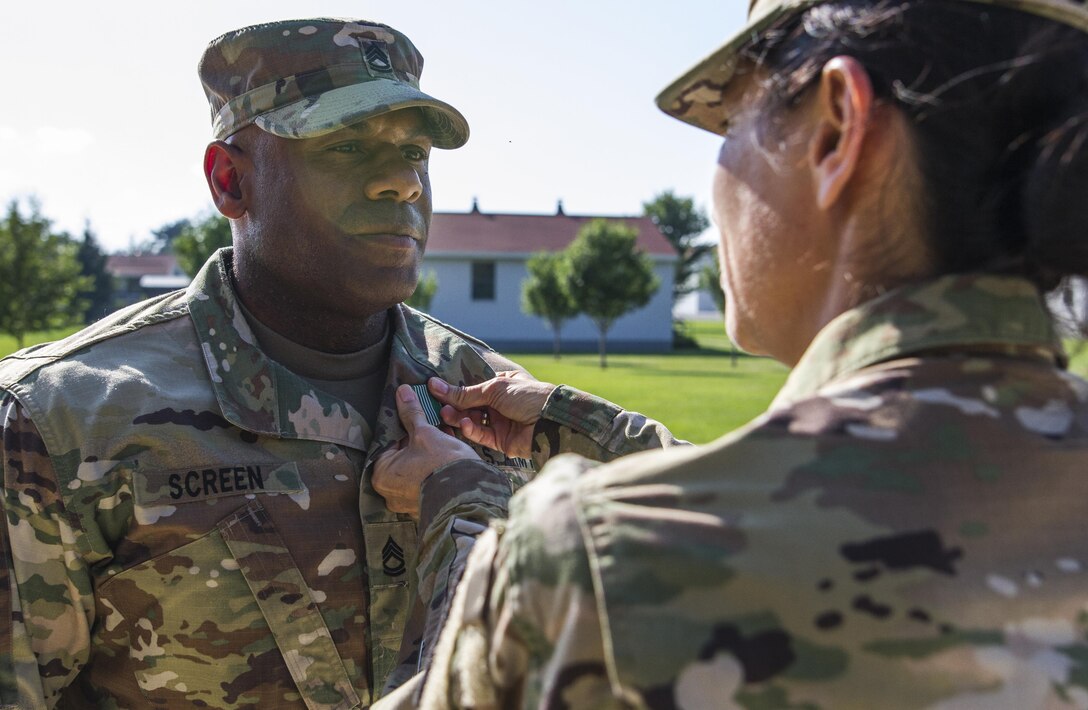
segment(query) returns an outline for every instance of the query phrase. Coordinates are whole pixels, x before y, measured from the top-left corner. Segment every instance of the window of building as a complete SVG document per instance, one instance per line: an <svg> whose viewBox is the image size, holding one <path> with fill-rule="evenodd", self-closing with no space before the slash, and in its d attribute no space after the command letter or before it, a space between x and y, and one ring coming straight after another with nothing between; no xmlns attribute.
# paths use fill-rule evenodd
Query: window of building
<svg viewBox="0 0 1088 710"><path fill-rule="evenodd" d="M471 294L474 301L495 300L495 262L472 262Z"/></svg>

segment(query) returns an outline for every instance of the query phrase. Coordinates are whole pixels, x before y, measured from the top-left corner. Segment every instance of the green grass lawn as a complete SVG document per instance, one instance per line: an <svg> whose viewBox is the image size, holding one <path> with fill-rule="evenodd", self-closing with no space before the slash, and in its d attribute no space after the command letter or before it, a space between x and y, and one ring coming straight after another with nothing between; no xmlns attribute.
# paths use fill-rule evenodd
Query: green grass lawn
<svg viewBox="0 0 1088 710"><path fill-rule="evenodd" d="M789 370L772 360L745 356L732 357L732 347L720 322L689 322L684 331L696 340L698 348L657 355L608 355L608 368L600 369L597 354L564 355L558 361L549 355L506 353L542 380L570 385L604 397L624 407L661 421L677 436L698 443L706 443L746 423L764 411L784 382Z"/></svg>
<svg viewBox="0 0 1088 710"><path fill-rule="evenodd" d="M786 368L771 360L746 357L738 358L735 368L728 354L721 351L701 350L660 355L609 355L607 369L600 369L596 354L564 355L558 362L549 355L527 354L507 354L542 380L570 385L604 397L628 409L637 411L662 422L677 436L698 443L705 443L745 423L764 411L787 377Z"/></svg>
<svg viewBox="0 0 1088 710"><path fill-rule="evenodd" d="M25 347L45 342L61 339L79 330L83 326L73 326L65 328L28 334L25 339ZM0 357L5 356L19 349L17 344L15 338L7 334L0 334Z"/></svg>
<svg viewBox="0 0 1088 710"><path fill-rule="evenodd" d="M1069 370L1083 377L1088 377L1088 341L1066 341L1066 351L1070 356L1070 363Z"/></svg>

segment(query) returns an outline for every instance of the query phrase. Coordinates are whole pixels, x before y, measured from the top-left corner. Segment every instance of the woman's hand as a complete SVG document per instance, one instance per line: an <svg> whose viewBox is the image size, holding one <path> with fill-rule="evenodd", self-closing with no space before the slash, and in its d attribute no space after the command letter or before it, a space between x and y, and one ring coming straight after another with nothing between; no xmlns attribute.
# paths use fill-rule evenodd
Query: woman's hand
<svg viewBox="0 0 1088 710"><path fill-rule="evenodd" d="M398 413L407 432L407 437L400 442L396 449L389 449L377 458L373 467L372 484L375 490L386 499L387 506L391 511L408 514L418 519L420 507L420 490L425 479L438 468L458 460L479 458L476 453L469 445L429 424L416 394L409 385L399 385L396 394Z"/></svg>
<svg viewBox="0 0 1088 710"><path fill-rule="evenodd" d="M463 437L477 444L501 451L508 456L526 458L531 456L533 431L542 409L556 385L535 380L518 371L501 372L494 378L480 384L462 387L449 384L438 378L431 378L428 382L429 391L444 405L441 410L442 419L448 425L460 428Z"/></svg>

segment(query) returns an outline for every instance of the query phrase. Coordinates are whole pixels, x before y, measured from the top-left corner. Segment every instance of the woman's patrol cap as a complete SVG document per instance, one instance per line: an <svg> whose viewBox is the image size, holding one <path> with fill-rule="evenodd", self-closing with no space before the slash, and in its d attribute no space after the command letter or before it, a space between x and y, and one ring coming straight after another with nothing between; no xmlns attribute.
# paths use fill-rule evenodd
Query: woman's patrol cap
<svg viewBox="0 0 1088 710"><path fill-rule="evenodd" d="M748 24L725 44L667 87L657 98L657 105L666 113L680 120L719 135L725 132L728 117L721 108L721 96L733 77L741 50L782 19L799 13L831 0L751 0ZM1088 7L1085 0L946 0L950 2L973 2L980 5L1001 6L1045 17L1088 32Z"/></svg>
<svg viewBox="0 0 1088 710"><path fill-rule="evenodd" d="M197 71L210 104L214 138L222 139L253 123L267 132L286 138L309 138L323 135L374 116L404 108L419 107L428 125L436 148L458 148L468 140L468 123L457 109L420 91L419 84L424 58L406 36L389 26L363 20L316 18L260 24L229 32L210 42L200 62Z"/></svg>

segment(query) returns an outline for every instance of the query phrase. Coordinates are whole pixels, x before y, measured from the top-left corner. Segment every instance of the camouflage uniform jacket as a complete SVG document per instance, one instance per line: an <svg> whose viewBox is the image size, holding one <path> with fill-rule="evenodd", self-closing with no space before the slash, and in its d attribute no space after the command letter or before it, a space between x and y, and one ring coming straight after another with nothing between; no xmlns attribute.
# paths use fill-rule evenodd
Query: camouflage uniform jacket
<svg viewBox="0 0 1088 710"><path fill-rule="evenodd" d="M901 289L839 316L816 337L769 412L744 428L705 447L633 455L599 467L577 457L560 457L512 500L509 520L479 538L426 680L423 707L716 708L958 708L1023 710L1088 705L1088 384L1061 370L1062 356L1042 301L1032 285L1016 279L961 275Z"/></svg>
<svg viewBox="0 0 1088 710"><path fill-rule="evenodd" d="M500 499L506 489L513 495L514 488L500 485L507 476L499 468L477 461L462 460L447 465L435 471L424 483L421 490L421 528L426 549L442 549L428 541L445 536L457 539L457 556L444 585L436 585L426 620L425 646L420 667L429 667L434 653L434 644L449 613L451 600L447 590L456 588L464 573L468 558L485 526L475 527L482 514L493 514L493 520L502 521L507 515L507 502ZM549 396L533 432L531 470L538 470L550 459L562 453L575 453L596 462L607 462L622 456L651 449L690 446L689 442L677 439L663 425L636 412L627 411L610 402L561 384ZM383 697L374 710L411 710L419 706L425 676L421 673L399 687L395 693ZM462 487L457 497L449 498L447 479L461 480L467 477L475 481L474 487ZM480 508L478 490L489 490L486 508ZM427 567L437 568L436 562Z"/></svg>
<svg viewBox="0 0 1088 710"><path fill-rule="evenodd" d="M463 383L485 380L511 364L471 339L406 307L393 308L389 375L374 432L358 412L265 357L237 308L228 277L230 251L211 259L188 289L132 306L65 340L16 353L1 364L5 525L0 525L5 564L0 590L0 707L206 708L354 708L374 702L387 676L393 685L414 673L424 615L416 599L439 596L458 556L453 533L459 525L476 535L499 509L489 505L492 488L502 508L525 472L511 468L477 492L417 554L417 526L408 517L390 513L369 484L368 463L378 451L404 436L392 396L396 384L424 382L432 374ZM432 485L432 494L449 499L475 479L471 476Z"/></svg>

